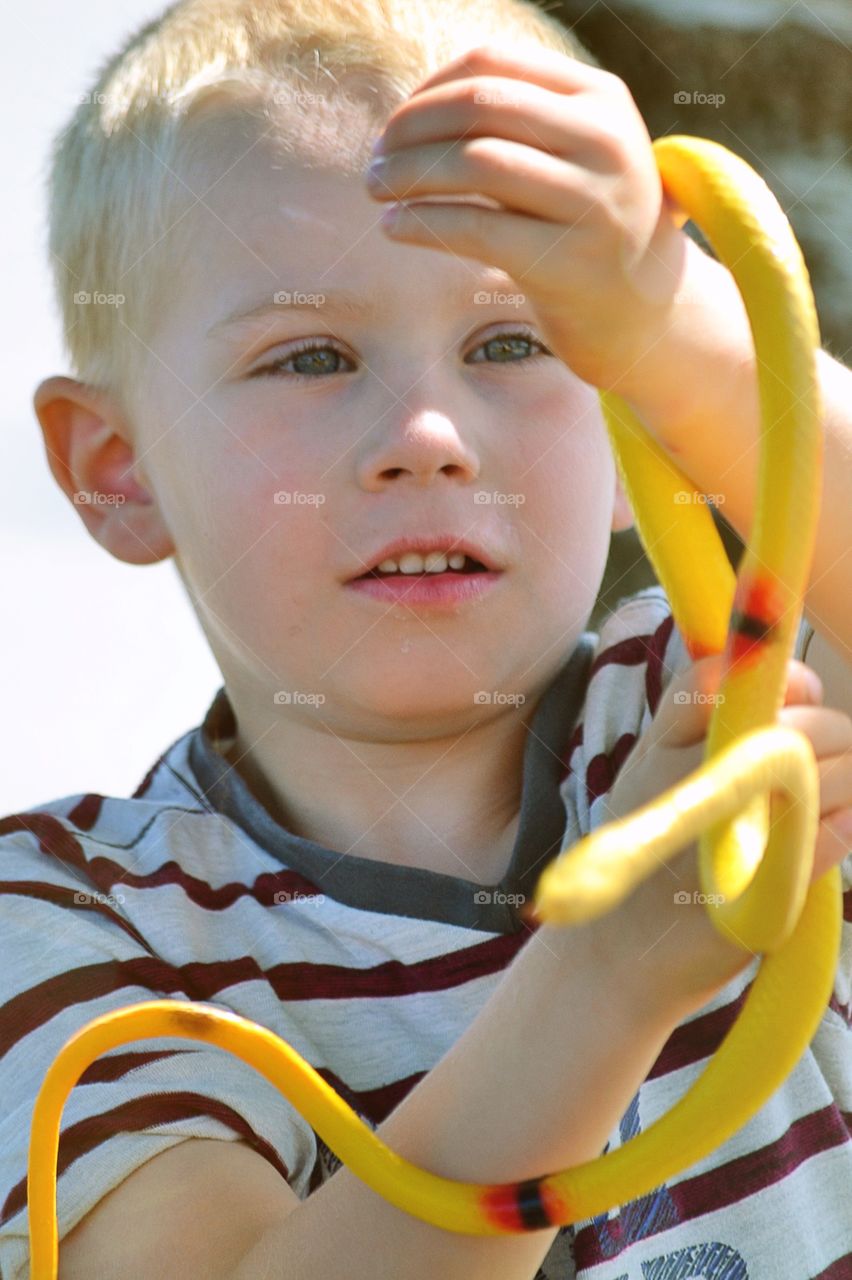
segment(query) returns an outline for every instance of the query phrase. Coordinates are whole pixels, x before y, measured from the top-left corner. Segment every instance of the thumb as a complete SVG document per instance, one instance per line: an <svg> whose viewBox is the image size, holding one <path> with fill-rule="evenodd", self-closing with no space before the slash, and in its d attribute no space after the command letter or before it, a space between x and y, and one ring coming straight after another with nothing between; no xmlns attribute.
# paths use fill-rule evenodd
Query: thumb
<svg viewBox="0 0 852 1280"><path fill-rule="evenodd" d="M693 746L705 737L710 717L717 704L717 695L723 668L723 655L719 653L699 659L673 677L661 697L652 725L648 731L649 741L671 747Z"/></svg>
<svg viewBox="0 0 852 1280"><path fill-rule="evenodd" d="M723 672L722 653L700 658L672 678L661 699L649 733L649 739L673 747L690 746L704 739L711 716L718 702L718 692ZM788 674L784 704L820 704L823 694L821 681L813 670L797 659L789 659L787 670Z"/></svg>

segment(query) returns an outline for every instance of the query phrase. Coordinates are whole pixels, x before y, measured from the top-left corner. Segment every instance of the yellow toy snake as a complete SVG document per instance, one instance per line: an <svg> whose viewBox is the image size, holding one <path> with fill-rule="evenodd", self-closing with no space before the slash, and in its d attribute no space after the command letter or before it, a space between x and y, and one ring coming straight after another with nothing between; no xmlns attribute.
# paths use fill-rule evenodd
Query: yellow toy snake
<svg viewBox="0 0 852 1280"><path fill-rule="evenodd" d="M757 355L762 431L754 528L735 579L706 504L619 397L600 393L606 424L638 530L692 658L724 650L724 673L708 731L704 761L690 776L626 818L602 827L552 862L537 884L532 908L541 922L578 925L614 907L664 859L699 837L700 876L712 921L724 936L764 957L740 1016L695 1084L662 1119L614 1151L568 1170L508 1184L483 1185L452 1181L415 1166L390 1150L302 1057L268 1030L214 1005L158 1000L128 1006L94 1019L68 1040L46 1074L33 1113L27 1171L32 1280L57 1280L56 1172L60 1121L66 1098L82 1073L100 1054L137 1039L157 1037L200 1039L234 1053L277 1087L346 1165L373 1190L400 1209L448 1231L484 1235L521 1232L576 1222L643 1195L714 1151L752 1117L786 1078L809 1043L831 995L840 941L842 878L835 867L809 887L819 816L819 775L812 748L805 736L776 724L815 542L821 489L822 409L816 371L819 330L807 272L792 230L769 188L745 162L717 143L678 134L655 141L653 150L679 225L692 218L738 283L750 320Z"/></svg>

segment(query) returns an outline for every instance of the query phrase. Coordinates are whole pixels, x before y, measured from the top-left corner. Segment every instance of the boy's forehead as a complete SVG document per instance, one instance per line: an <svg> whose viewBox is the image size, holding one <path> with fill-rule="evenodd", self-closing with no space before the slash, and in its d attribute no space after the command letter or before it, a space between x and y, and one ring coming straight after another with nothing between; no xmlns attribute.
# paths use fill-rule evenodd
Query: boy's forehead
<svg viewBox="0 0 852 1280"><path fill-rule="evenodd" d="M404 292L407 282L417 291L431 286L455 306L474 299L479 290L512 288L513 294L519 293L507 273L483 264L436 253L426 256L421 250L389 241L378 224L383 208L368 196L362 171L353 172L313 153L285 157L258 146L223 173L206 195L197 219L200 235L191 253L203 314L202 333L219 328L222 320L236 312L282 290L332 294L336 291L359 295L366 300L377 294L387 295L388 280L395 279ZM435 196L445 204L454 200L488 204L472 196ZM395 272L393 258L400 262Z"/></svg>
<svg viewBox="0 0 852 1280"><path fill-rule="evenodd" d="M201 187L206 187L201 204L202 225L219 238L229 235L262 258L270 237L301 234L306 238L335 236L344 246L361 240L365 227L378 226L384 207L367 195L365 175L373 142L382 130L381 120L351 118L343 132L330 126L307 135L289 131L250 141L245 132L223 133L221 146L214 141ZM418 196L418 201L467 202L497 209L498 203L484 196L447 193L433 196Z"/></svg>
<svg viewBox="0 0 852 1280"><path fill-rule="evenodd" d="M331 102L310 109L302 105L292 113L280 108L265 127L238 111L216 113L198 124L191 153L208 183L217 185L229 177L240 182L251 180L267 169L296 174L317 169L352 175L362 174L370 160L372 144L384 128L385 114L356 102L343 105Z"/></svg>
<svg viewBox="0 0 852 1280"><path fill-rule="evenodd" d="M262 143L255 148L247 149L232 163L223 155L211 165L207 190L203 194L195 221L201 233L219 242L230 239L234 244L262 257L270 237L291 234L302 239L315 236L340 235L345 228L353 194L364 188L363 166L355 170L350 162L338 165L336 158L309 152L284 155ZM382 210L373 204L375 222Z"/></svg>

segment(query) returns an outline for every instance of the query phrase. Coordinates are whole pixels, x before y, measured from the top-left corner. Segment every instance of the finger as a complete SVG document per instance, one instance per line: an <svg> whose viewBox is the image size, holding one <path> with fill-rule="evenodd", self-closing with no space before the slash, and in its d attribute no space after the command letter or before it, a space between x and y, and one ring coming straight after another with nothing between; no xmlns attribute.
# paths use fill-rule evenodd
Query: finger
<svg viewBox="0 0 852 1280"><path fill-rule="evenodd" d="M650 733L654 740L675 748L690 745L705 738L711 714L723 695L719 692L724 670L722 653L699 659L672 679L660 701ZM799 660L789 659L785 696L788 702L799 704L817 702L816 693L822 691L815 673ZM843 742L835 750L844 750L847 743ZM817 728L816 722L810 721L811 727ZM836 734L828 741L838 741Z"/></svg>
<svg viewBox="0 0 852 1280"><path fill-rule="evenodd" d="M495 39L472 48L440 68L421 83L414 92L418 94L428 88L453 80L497 73L501 76L533 81L542 86L560 93L576 93L610 79L617 79L613 74L580 61L558 51L536 45L520 48L517 40L503 40Z"/></svg>
<svg viewBox="0 0 852 1280"><path fill-rule="evenodd" d="M584 172L579 167L525 145L494 137L482 137L456 144L437 143L393 154L378 168L371 167L368 179L371 195L378 200L404 200L409 204L422 195L478 193L497 201L506 209L546 220L574 222L590 210L592 200L583 188Z"/></svg>
<svg viewBox="0 0 852 1280"><path fill-rule="evenodd" d="M489 136L526 144L558 157L584 159L608 172L623 158L624 120L607 111L598 98L588 96L575 98L567 109L563 98L536 85L485 78L442 85L400 107L385 127L378 150L379 159L437 142L449 143L462 139Z"/></svg>
<svg viewBox="0 0 852 1280"><path fill-rule="evenodd" d="M852 808L852 750L828 759L821 759L818 763L820 778L820 817L826 818Z"/></svg>
<svg viewBox="0 0 852 1280"><path fill-rule="evenodd" d="M715 654L699 659L672 678L661 696L651 727L648 731L650 740L672 747L691 746L705 737L709 718L717 702L717 694L723 670L723 654Z"/></svg>
<svg viewBox="0 0 852 1280"><path fill-rule="evenodd" d="M390 205L381 218L381 225L393 239L441 249L464 258L470 258L503 270L514 279L532 288L537 284L531 269L535 266L536 276L552 276L547 255L569 235L582 236L584 217L579 217L574 227L504 210L493 210L473 204L414 203ZM394 222L386 221L393 211Z"/></svg>
<svg viewBox="0 0 852 1280"><path fill-rule="evenodd" d="M822 682L816 672L800 660L791 658L788 662L788 679L785 695L784 705L799 703L819 704L822 700L823 694Z"/></svg>
<svg viewBox="0 0 852 1280"><path fill-rule="evenodd" d="M810 741L818 760L830 757L841 757L852 748L852 721L846 713L835 708L811 707L798 705L781 707L776 716L777 723L793 728L804 734Z"/></svg>
<svg viewBox="0 0 852 1280"><path fill-rule="evenodd" d="M811 878L811 882L819 878L833 867L839 866L852 851L852 811L845 811L850 825L848 830L844 830L834 825L830 819L822 821L819 826L818 834L814 849L814 863Z"/></svg>

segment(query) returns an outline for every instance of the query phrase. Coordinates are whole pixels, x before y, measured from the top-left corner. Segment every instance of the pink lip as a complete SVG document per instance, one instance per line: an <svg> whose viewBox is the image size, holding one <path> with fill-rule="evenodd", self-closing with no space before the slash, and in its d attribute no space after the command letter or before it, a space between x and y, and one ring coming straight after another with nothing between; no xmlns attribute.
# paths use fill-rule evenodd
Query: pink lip
<svg viewBox="0 0 852 1280"><path fill-rule="evenodd" d="M364 577L351 580L344 584L348 588L386 604L403 603L408 606L455 607L481 598L489 592L504 575L502 571L492 571L476 573L449 572L445 573L380 577Z"/></svg>

